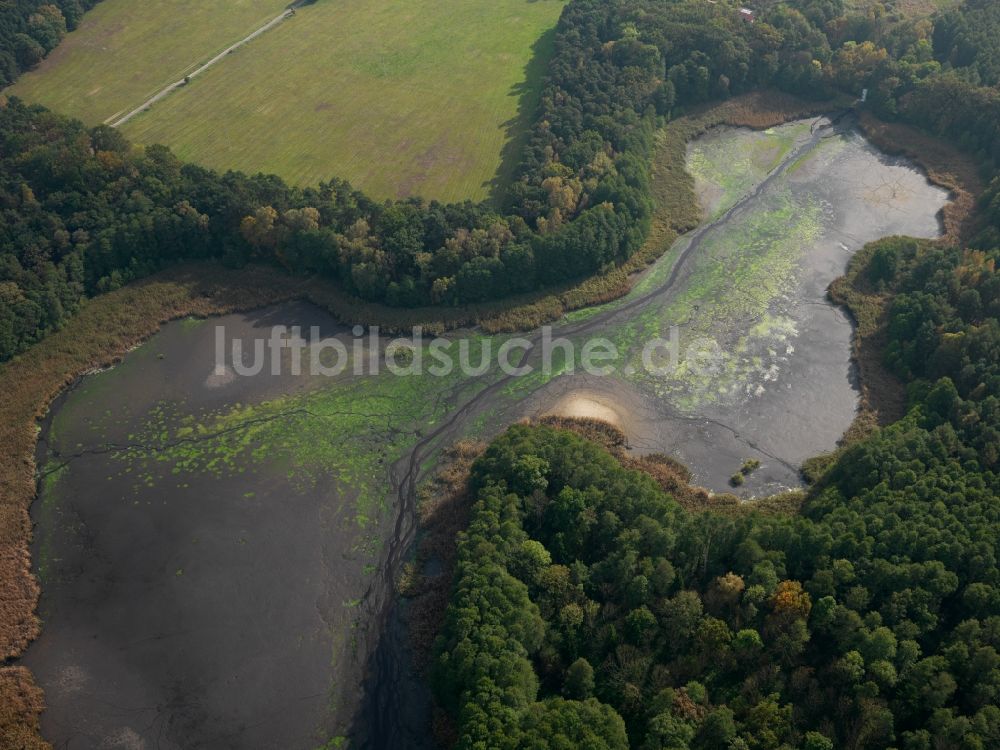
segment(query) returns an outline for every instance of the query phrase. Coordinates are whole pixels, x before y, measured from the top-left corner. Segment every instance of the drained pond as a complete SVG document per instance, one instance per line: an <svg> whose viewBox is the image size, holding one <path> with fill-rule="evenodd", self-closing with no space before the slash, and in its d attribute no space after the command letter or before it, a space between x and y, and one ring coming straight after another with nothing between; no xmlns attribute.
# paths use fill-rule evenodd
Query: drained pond
<svg viewBox="0 0 1000 750"><path fill-rule="evenodd" d="M59 748L318 748L359 727L383 747L404 742L399 724L409 720L391 654L375 661L368 715L356 720L359 686L384 627L394 574L412 539L414 491L442 448L464 437L488 437L515 420L552 413L603 418L626 431L632 451L669 453L690 467L696 484L721 493L746 459L761 463L737 494L749 498L800 486L801 461L833 448L856 414L858 395L850 360L852 324L826 300L825 289L864 243L887 235L938 236L947 194L906 161L879 154L847 121L820 118L762 131L716 129L689 145L688 162L704 212L704 223L669 249L622 300L570 314L546 333L491 338L469 331L437 345L457 365L445 373L355 372L388 342L337 324L318 309L301 303L213 320L174 321L113 369L85 377L53 406L39 442L40 494L33 507L35 569L41 581L43 632L23 658L47 694L42 734ZM290 348L254 375L241 366L277 325L317 331L347 352L347 367L330 367L331 347L304 355L326 369L293 366ZM597 337L617 352L607 372L585 372L580 353ZM458 350L463 340L474 352L493 347L478 375L464 372ZM399 371L409 372L433 344L426 342L394 351ZM543 344L549 337L564 340L563 354L543 368ZM504 346L519 375L502 371L494 354ZM219 361L219 338L230 358L237 340L244 358Z"/></svg>

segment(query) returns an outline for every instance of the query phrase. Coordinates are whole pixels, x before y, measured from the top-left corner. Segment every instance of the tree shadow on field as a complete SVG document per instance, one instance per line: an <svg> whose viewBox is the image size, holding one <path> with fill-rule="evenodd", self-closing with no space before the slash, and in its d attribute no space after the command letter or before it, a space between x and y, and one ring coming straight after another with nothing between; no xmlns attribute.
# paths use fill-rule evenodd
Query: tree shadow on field
<svg viewBox="0 0 1000 750"><path fill-rule="evenodd" d="M504 208L507 201L506 189L515 177L530 135L530 127L537 113L546 70L554 50L555 27L543 33L532 45L532 56L525 67L522 81L511 88L509 95L519 97L516 115L502 124L505 136L500 165L493 178L482 185L488 189L490 203L499 208Z"/></svg>

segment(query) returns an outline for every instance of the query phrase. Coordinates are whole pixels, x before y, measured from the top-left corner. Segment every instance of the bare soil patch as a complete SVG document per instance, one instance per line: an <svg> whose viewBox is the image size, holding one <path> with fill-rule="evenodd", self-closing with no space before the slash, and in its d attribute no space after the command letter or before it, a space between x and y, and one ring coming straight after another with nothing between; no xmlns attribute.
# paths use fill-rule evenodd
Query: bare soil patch
<svg viewBox="0 0 1000 750"><path fill-rule="evenodd" d="M859 115L859 124L866 137L883 152L908 158L923 168L932 183L950 190L953 194L953 199L943 210L944 234L940 241L947 243L958 243L974 235L977 229L976 202L985 187L974 161L971 157L952 145L931 137L916 129L901 123L890 123L879 120L869 113L862 111Z"/></svg>

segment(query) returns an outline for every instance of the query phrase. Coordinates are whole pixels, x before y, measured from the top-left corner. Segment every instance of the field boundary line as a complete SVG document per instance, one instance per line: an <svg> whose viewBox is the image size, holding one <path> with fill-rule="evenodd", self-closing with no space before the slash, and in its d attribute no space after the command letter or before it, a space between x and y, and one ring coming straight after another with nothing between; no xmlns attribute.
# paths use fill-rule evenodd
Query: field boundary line
<svg viewBox="0 0 1000 750"><path fill-rule="evenodd" d="M294 16L296 9L310 2L310 0L297 0L284 9L281 13L240 40L229 46L182 78L164 87L137 107L129 111L121 117L117 117L118 113L104 122L114 128L118 128L139 114L150 109L157 102L161 100L176 90L188 84L191 79L212 67L239 48L270 30L284 21Z"/></svg>

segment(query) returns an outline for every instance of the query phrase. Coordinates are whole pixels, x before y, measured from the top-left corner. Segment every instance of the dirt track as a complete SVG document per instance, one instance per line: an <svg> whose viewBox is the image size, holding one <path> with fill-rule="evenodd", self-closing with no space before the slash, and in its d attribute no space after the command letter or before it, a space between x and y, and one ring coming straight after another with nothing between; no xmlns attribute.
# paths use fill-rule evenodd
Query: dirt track
<svg viewBox="0 0 1000 750"><path fill-rule="evenodd" d="M295 9L304 4L301 0L292 4L280 14L239 41L231 45L183 78L165 87L134 109L120 117L112 116L107 124L116 128L124 124L139 114L149 109L156 103L178 89L187 85L190 80L207 70L221 61L228 55L247 43L260 36L287 19L295 15Z"/></svg>

